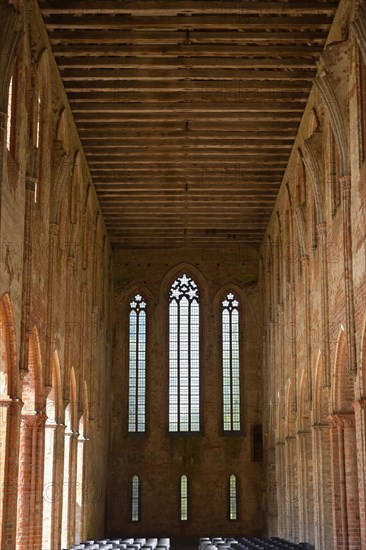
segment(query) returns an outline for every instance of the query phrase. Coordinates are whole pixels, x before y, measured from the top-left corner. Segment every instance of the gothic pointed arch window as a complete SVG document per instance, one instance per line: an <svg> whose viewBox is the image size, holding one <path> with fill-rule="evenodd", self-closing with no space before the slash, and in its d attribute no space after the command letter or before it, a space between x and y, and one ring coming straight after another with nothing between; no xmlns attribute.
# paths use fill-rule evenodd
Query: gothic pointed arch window
<svg viewBox="0 0 366 550"><path fill-rule="evenodd" d="M222 361L223 383L223 431L240 431L241 427L240 408L240 368L239 305L239 301L233 292L228 292L222 302Z"/></svg>
<svg viewBox="0 0 366 550"><path fill-rule="evenodd" d="M196 283L190 276L183 274L172 283L169 293L169 432L198 432L200 428L200 403L199 332L200 328L199 291Z"/></svg>
<svg viewBox="0 0 366 550"><path fill-rule="evenodd" d="M146 401L146 302L140 294L136 294L130 303L129 316L129 401L128 432L145 432L146 424L145 399Z"/></svg>

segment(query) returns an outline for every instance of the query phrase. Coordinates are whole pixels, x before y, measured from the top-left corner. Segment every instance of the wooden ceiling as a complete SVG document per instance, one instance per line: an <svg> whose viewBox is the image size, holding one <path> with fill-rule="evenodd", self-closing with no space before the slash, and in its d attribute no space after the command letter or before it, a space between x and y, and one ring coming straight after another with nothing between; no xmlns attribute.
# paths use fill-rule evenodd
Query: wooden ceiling
<svg viewBox="0 0 366 550"><path fill-rule="evenodd" d="M324 46L339 0L268 1L238 0L38 0L73 112L113 246L129 248L237 243L251 244L259 247L272 210L315 74L317 59Z"/></svg>

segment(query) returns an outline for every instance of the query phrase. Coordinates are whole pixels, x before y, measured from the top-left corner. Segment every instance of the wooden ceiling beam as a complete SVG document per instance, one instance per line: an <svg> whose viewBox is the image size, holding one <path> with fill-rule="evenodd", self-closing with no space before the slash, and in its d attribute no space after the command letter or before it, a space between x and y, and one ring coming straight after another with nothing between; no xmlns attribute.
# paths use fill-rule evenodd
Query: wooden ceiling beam
<svg viewBox="0 0 366 550"><path fill-rule="evenodd" d="M158 113L160 118L160 114L177 115L184 115L186 118L188 113L191 118L197 115L202 116L207 114L230 115L231 113L248 115L250 113L293 113L302 113L304 108L304 104L297 102L288 102L282 103L270 102L266 102L240 101L242 102L212 103L205 102L201 103L186 102L184 103L167 103L163 102L151 103L106 102L100 103L85 102L71 103L73 113L116 113L124 115L128 113L135 114L145 113L150 114Z"/></svg>
<svg viewBox="0 0 366 550"><path fill-rule="evenodd" d="M291 32L273 29L270 33L258 31L255 27L245 32L240 32L235 30L210 32L210 30L202 31L191 30L188 35L186 30L166 30L158 29L154 31L148 30L119 30L111 29L105 30L97 29L93 30L84 29L82 33L72 29L71 23L69 28L60 29L55 27L50 34L51 45L60 44L94 44L99 43L108 44L116 44L114 46L140 44L145 45L154 44L160 46L164 44L176 45L229 44L237 46L248 44L272 46L276 44L283 44L292 46L298 44L309 46L319 45L324 47L326 40L326 34L321 30L310 30L306 32L296 31Z"/></svg>
<svg viewBox="0 0 366 550"><path fill-rule="evenodd" d="M111 91L101 92L84 91L76 92L69 92L68 97L71 105L76 108L78 103L109 104L127 103L135 105L148 105L156 103L180 104L184 104L188 101L193 104L204 106L204 104L215 106L224 102L230 107L237 105L246 105L260 102L266 105L273 103L290 103L295 102L304 109L306 103L306 99L301 93L290 90L285 91L269 90L262 92L233 90L227 90L207 90L197 91L183 90L181 92L173 91L166 91L168 92L146 90L140 91L138 95L132 92L109 92Z"/></svg>
<svg viewBox="0 0 366 550"><path fill-rule="evenodd" d="M270 17L264 16L257 10L255 15L247 15L212 14L172 16L166 15L137 16L125 14L111 16L102 12L94 15L84 14L75 16L71 13L52 14L44 17L46 28L51 31L55 28L60 29L75 29L79 30L104 29L136 30L140 29L145 31L153 29L160 30L201 30L206 29L210 31L217 30L252 30L259 31L264 29L299 30L319 30L328 31L331 21L330 14L319 13L307 15L300 14L297 16L286 14Z"/></svg>
<svg viewBox="0 0 366 550"><path fill-rule="evenodd" d="M213 80L226 80L230 79L242 82L242 81L265 80L272 82L278 80L311 81L314 77L314 70L308 69L296 70L256 70L258 71L232 68L224 69L218 68L201 69L193 68L183 68L179 70L171 69L164 69L154 68L146 69L100 68L94 69L76 68L60 70L61 75L64 80L83 81L99 79L116 81L123 80L149 81L152 80L162 80L166 79L175 81L196 79L202 82L204 79Z"/></svg>
<svg viewBox="0 0 366 550"><path fill-rule="evenodd" d="M249 44L229 45L211 43L198 45L190 43L172 44L127 44L105 43L99 41L93 44L77 43L54 43L52 49L59 65L61 58L72 57L87 57L94 60L95 57L112 56L148 59L156 57L168 58L173 57L214 57L219 58L223 57L234 58L252 57L277 58L313 58L318 56L322 49L320 45L310 45L306 48L296 45L274 45L262 44L257 45Z"/></svg>
<svg viewBox="0 0 366 550"><path fill-rule="evenodd" d="M224 3L219 0L208 1L182 0L178 3L173 1L161 2L154 0L126 0L122 2L115 0L94 0L87 2L80 0L70 0L66 3L62 0L39 0L42 13L47 16L53 14L80 15L91 14L96 15L107 14L115 16L119 14L146 15L157 15L200 14L204 16L210 14L227 15L225 14L246 15L303 15L308 14L317 15L321 14L334 15L337 5L336 1L326 3L312 0L304 1L291 0L291 3L285 2L265 2L261 1L255 2L244 0L240 2L229 0Z"/></svg>
<svg viewBox="0 0 366 550"><path fill-rule="evenodd" d="M268 80L258 80L255 74L252 80L242 81L236 79L234 73L232 80L192 80L162 81L156 80L152 81L128 80L101 80L97 79L93 80L83 81L65 82L65 88L67 92L81 93L96 92L100 93L113 92L115 98L123 97L124 92L136 92L140 93L147 92L190 92L194 91L200 93L204 96L209 93L216 93L221 96L233 92L239 96L248 92L252 92L268 94L279 92L295 92L302 94L310 92L312 84L310 80L289 80L287 75L280 79Z"/></svg>
<svg viewBox="0 0 366 550"><path fill-rule="evenodd" d="M109 57L105 56L93 57L87 56L79 57L60 57L58 60L58 66L61 71L69 68L95 71L99 69L107 69L112 66L114 71L132 69L136 69L140 72L145 70L150 71L170 69L176 70L189 69L214 69L213 77L218 73L219 69L246 70L251 69L254 63L257 69L271 69L282 70L297 69L314 70L314 59L303 58L299 57L295 58L288 58L270 57L264 58L236 57L225 58L209 57L167 57L163 56L159 58L135 57Z"/></svg>

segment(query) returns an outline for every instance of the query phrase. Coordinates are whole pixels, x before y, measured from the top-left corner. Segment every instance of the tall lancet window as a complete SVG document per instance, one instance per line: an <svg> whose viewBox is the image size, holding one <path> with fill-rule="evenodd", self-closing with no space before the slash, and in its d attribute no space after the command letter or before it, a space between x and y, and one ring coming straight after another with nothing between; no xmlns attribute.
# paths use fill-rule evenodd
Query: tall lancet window
<svg viewBox="0 0 366 550"><path fill-rule="evenodd" d="M139 521L139 515L140 504L139 500L140 496L140 483L139 478L136 474L132 477L131 484L131 521Z"/></svg>
<svg viewBox="0 0 366 550"><path fill-rule="evenodd" d="M200 428L200 406L199 402L200 392L199 349L199 293L198 288L194 280L185 274L174 281L169 291L169 432L198 432Z"/></svg>
<svg viewBox="0 0 366 550"><path fill-rule="evenodd" d="M237 483L236 476L232 474L229 479L229 516L230 520L237 520Z"/></svg>
<svg viewBox="0 0 366 550"><path fill-rule="evenodd" d="M144 432L146 419L145 410L146 382L146 303L140 294L137 294L130 303L129 326L129 407L128 432Z"/></svg>
<svg viewBox="0 0 366 550"><path fill-rule="evenodd" d="M180 489L181 495L180 493L181 507L181 513L180 515L181 521L187 521L188 519L188 482L187 477L186 475L182 475L180 481Z"/></svg>
<svg viewBox="0 0 366 550"><path fill-rule="evenodd" d="M223 427L224 431L239 431L241 426L240 417L240 366L239 331L239 303L234 294L229 292L222 303L222 358L223 380Z"/></svg>

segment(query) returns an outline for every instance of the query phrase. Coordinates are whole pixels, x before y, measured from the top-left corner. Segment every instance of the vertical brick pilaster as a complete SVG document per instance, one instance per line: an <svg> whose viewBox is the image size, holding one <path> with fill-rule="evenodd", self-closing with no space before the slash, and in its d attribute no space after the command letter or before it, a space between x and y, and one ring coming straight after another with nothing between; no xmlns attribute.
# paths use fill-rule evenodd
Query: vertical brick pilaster
<svg viewBox="0 0 366 550"><path fill-rule="evenodd" d="M44 385L52 388L52 374L53 356L52 341L53 337L52 322L53 316L54 290L55 268L55 263L57 255L57 244L59 228L58 224L50 224L49 233L49 245L48 268L48 280L47 303L47 331L46 354Z"/></svg>
<svg viewBox="0 0 366 550"><path fill-rule="evenodd" d="M330 440L328 424L317 423L313 425L312 430L314 457L314 497L315 521L314 525L315 533L315 547L320 550L327 550L332 547L333 543L332 499L330 480L331 472L330 449Z"/></svg>
<svg viewBox="0 0 366 550"><path fill-rule="evenodd" d="M317 233L320 251L321 275L321 318L322 336L323 366L324 384L326 387L330 387L330 346L329 323L329 299L328 276L327 228L326 223L321 223L317 225Z"/></svg>
<svg viewBox="0 0 366 550"><path fill-rule="evenodd" d="M311 431L299 431L297 435L298 473L299 484L298 489L299 515L299 541L314 542L314 509L313 486L312 443Z"/></svg>
<svg viewBox="0 0 366 550"><path fill-rule="evenodd" d="M6 408L7 417L6 418L6 449L4 473L3 516L1 550L14 550L16 543L17 502L18 478L18 465L19 443L20 425L21 409L23 405L22 401L17 398L13 398L8 401Z"/></svg>
<svg viewBox="0 0 366 550"><path fill-rule="evenodd" d="M361 541L360 546L361 550L366 550L366 399L361 399L354 403L353 407L355 411L355 424L356 438L357 460L358 486L360 520L360 535Z"/></svg>
<svg viewBox="0 0 366 550"><path fill-rule="evenodd" d="M6 133L7 117L7 113L0 110L0 230L1 228L1 215L2 207L1 209L2 200L2 196L3 180L5 172L6 164L5 166L6 152Z"/></svg>
<svg viewBox="0 0 366 550"><path fill-rule="evenodd" d="M298 542L298 536L299 528L298 524L299 520L298 513L298 476L296 456L296 438L293 436L289 436L285 438L285 461L286 483L286 520L287 526L286 528L287 538L294 542Z"/></svg>
<svg viewBox="0 0 366 550"><path fill-rule="evenodd" d="M351 209L351 176L347 175L340 178L342 194L343 230L343 246L344 268L345 296L347 331L347 345L348 373L355 374L357 370L355 330L354 297L353 269L352 260L352 232Z"/></svg>
<svg viewBox="0 0 366 550"><path fill-rule="evenodd" d="M41 414L25 414L21 418L19 461L18 506L17 537L17 550L27 550L41 547L42 517L42 489L43 467L44 430L45 416Z"/></svg>
<svg viewBox="0 0 366 550"><path fill-rule="evenodd" d="M310 304L309 281L309 259L308 255L303 255L301 258L301 262L303 273L303 279L304 283L303 288L304 299L305 321L305 344L306 350L305 363L306 381L307 379L306 395L305 397L306 401L311 401L312 397L312 386L311 363L311 342L310 319Z"/></svg>
<svg viewBox="0 0 366 550"><path fill-rule="evenodd" d="M344 468L346 496L348 539L348 546L350 550L357 550L361 548L360 525L359 500L358 489L357 466L357 457L355 452L356 446L355 414L344 414L340 415L344 437Z"/></svg>
<svg viewBox="0 0 366 550"><path fill-rule="evenodd" d="M278 441L276 444L276 460L277 496L278 518L278 533L280 537L284 537L286 534L286 497L285 493L286 487L284 471L285 465L284 441Z"/></svg>

